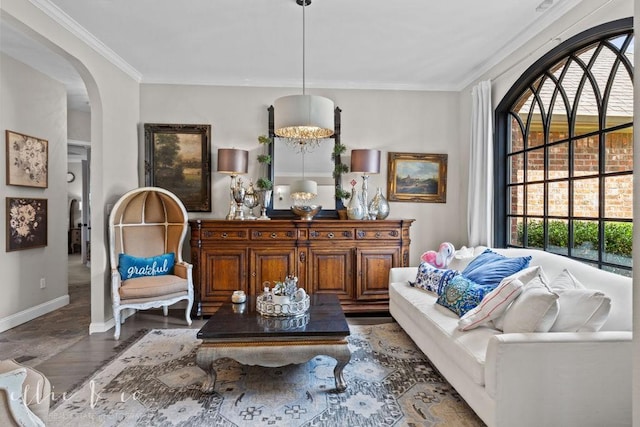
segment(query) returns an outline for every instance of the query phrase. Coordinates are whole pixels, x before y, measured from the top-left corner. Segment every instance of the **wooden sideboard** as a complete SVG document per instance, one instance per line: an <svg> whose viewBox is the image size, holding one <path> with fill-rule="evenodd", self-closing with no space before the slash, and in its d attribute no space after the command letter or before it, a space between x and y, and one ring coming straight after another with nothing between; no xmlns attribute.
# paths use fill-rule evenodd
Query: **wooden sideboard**
<svg viewBox="0 0 640 427"><path fill-rule="evenodd" d="M202 315L213 314L221 304L230 301L233 290L243 290L250 295L257 295L262 292L264 282L282 281L288 273L298 277L300 286L310 293L336 293L346 313L388 311L388 275L390 268L409 265L410 238L409 230L413 220L317 220L309 221L281 219L265 221L191 220L191 261L194 266L193 274L197 306Z"/></svg>

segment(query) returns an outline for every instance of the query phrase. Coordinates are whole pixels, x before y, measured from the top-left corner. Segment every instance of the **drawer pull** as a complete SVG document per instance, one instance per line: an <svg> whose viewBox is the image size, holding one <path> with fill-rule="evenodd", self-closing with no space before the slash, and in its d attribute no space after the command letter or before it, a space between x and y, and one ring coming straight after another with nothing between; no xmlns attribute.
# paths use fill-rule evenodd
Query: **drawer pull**
<svg viewBox="0 0 640 427"><path fill-rule="evenodd" d="M327 235L327 236L329 239L333 239L335 237L333 232L329 232Z"/></svg>
<svg viewBox="0 0 640 427"><path fill-rule="evenodd" d="M378 232L376 232L375 235L376 238L380 238L382 237L382 233Z"/></svg>
<svg viewBox="0 0 640 427"><path fill-rule="evenodd" d="M273 232L272 234L271 232L271 238L277 238L278 234L277 236L277 233Z"/></svg>
<svg viewBox="0 0 640 427"><path fill-rule="evenodd" d="M227 238L228 236L227 232L223 232L221 235L222 238Z"/></svg>

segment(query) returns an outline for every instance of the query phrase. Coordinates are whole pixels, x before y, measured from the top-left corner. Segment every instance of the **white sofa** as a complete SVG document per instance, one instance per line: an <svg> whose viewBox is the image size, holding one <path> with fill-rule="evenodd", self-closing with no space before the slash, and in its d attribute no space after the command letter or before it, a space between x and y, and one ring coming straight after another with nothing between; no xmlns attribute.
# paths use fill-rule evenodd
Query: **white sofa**
<svg viewBox="0 0 640 427"><path fill-rule="evenodd" d="M632 280L559 255L532 249L494 249L507 257L532 256L531 266L540 265L548 278L553 278L567 268L586 288L599 289L611 298L611 309L606 322L598 332L503 333L486 325L463 333L457 329L459 318L452 312L436 303L437 296L407 284L416 279L417 267L392 268L389 276L390 313L441 373L488 426L510 427L533 426L631 426L632 404Z"/></svg>

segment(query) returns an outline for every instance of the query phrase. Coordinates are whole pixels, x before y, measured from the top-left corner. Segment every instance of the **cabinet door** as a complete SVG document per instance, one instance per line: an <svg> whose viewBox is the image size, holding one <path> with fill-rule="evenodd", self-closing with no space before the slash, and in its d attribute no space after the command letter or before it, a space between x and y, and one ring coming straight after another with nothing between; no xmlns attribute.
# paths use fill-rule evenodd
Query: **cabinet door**
<svg viewBox="0 0 640 427"><path fill-rule="evenodd" d="M369 249L357 249L357 290L356 301L381 301L388 300L388 284L389 272L392 267L399 265L400 257L400 248L396 247L378 247Z"/></svg>
<svg viewBox="0 0 640 427"><path fill-rule="evenodd" d="M292 274L297 276L298 272L296 268L296 251L295 247L285 247L283 248L268 248L250 249L250 263L249 267L250 273L250 295L257 295L261 293L263 289L263 283L267 281L271 282L271 288L275 281L283 281L287 275ZM304 286L301 282L298 286Z"/></svg>
<svg viewBox="0 0 640 427"><path fill-rule="evenodd" d="M245 249L203 249L200 269L200 298L203 303L212 302L229 302L234 290L241 290L248 291L246 274L247 262Z"/></svg>
<svg viewBox="0 0 640 427"><path fill-rule="evenodd" d="M347 302L353 300L354 296L354 277L353 273L354 257L354 251L350 248L311 248L309 251L309 284L312 293L328 293L337 294L339 298L342 302Z"/></svg>

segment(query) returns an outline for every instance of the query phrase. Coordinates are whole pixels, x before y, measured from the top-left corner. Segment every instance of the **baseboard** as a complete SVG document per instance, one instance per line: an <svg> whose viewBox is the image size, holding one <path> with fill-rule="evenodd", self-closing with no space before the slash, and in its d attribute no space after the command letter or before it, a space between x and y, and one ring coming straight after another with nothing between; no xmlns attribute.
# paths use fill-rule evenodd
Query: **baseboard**
<svg viewBox="0 0 640 427"><path fill-rule="evenodd" d="M115 321L113 317L105 322L91 322L89 329L89 335L96 333L102 333L106 332L115 327ZM132 309L126 309L121 312L122 319L126 319L136 313L136 310Z"/></svg>
<svg viewBox="0 0 640 427"><path fill-rule="evenodd" d="M36 318L68 305L70 300L68 294L54 299L14 314L4 318L0 319L0 333L10 329L25 323Z"/></svg>

